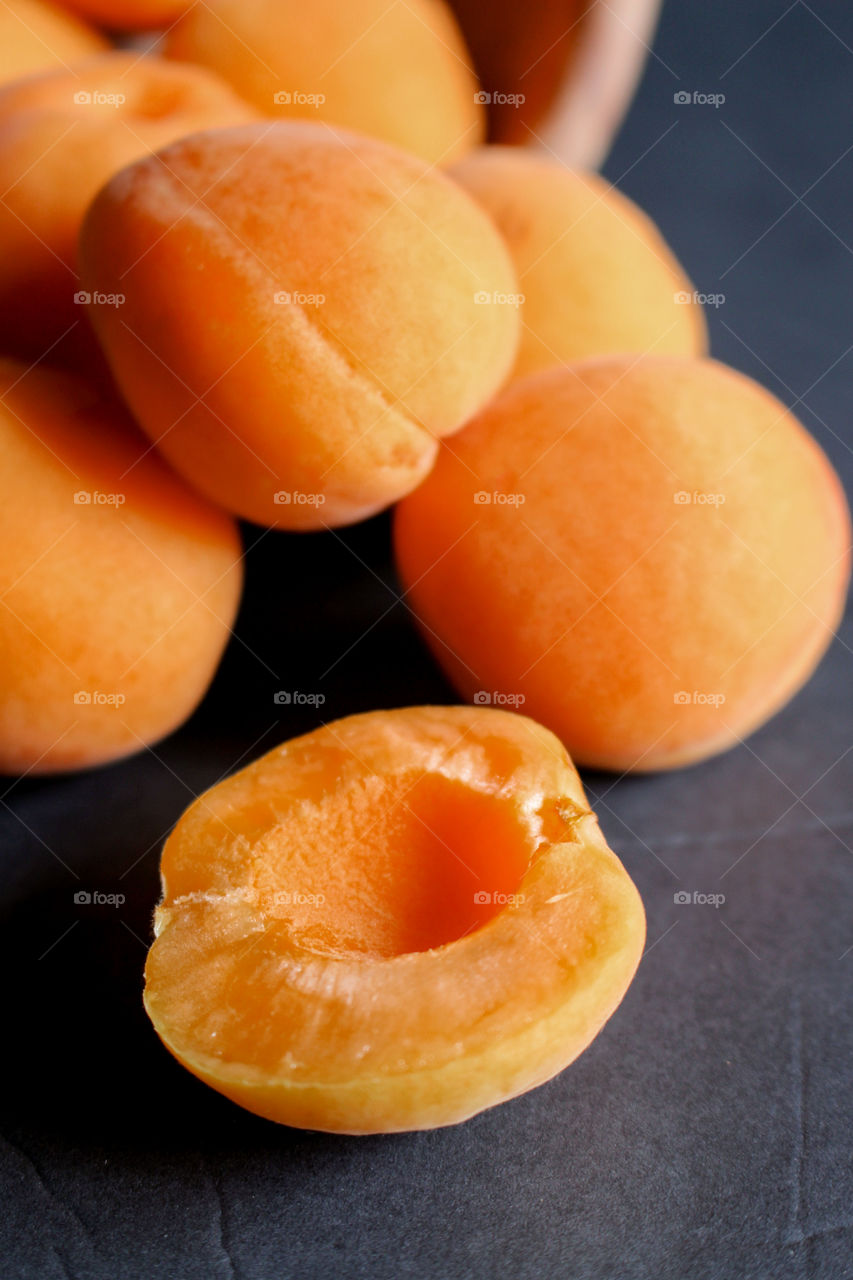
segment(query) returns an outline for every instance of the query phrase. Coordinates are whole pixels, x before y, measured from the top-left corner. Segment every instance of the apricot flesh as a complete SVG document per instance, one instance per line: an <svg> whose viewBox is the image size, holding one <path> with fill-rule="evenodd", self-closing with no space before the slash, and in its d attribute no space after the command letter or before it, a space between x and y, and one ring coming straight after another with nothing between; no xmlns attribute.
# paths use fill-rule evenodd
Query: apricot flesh
<svg viewBox="0 0 853 1280"><path fill-rule="evenodd" d="M146 968L145 1006L163 1043L193 1074L250 1111L288 1125L355 1134L420 1129L452 1124L546 1081L581 1053L620 1003L639 962L646 931L642 903L624 868L605 843L568 756L550 733L527 718L491 708L418 707L352 716L283 745L200 797L183 816L164 848L161 867L163 893Z"/></svg>
<svg viewBox="0 0 853 1280"><path fill-rule="evenodd" d="M706 325L694 288L653 222L639 207L597 174L566 169L553 160L514 147L490 146L475 150L450 167L450 173L486 210L504 237L515 266L521 296L522 335L514 376L518 377L549 366L607 354L702 355L707 349Z"/></svg>
<svg viewBox="0 0 853 1280"><path fill-rule="evenodd" d="M108 47L107 41L94 30L70 14L41 0L15 0L0 6L0 84L48 69L68 67L76 61L100 52Z"/></svg>
<svg viewBox="0 0 853 1280"><path fill-rule="evenodd" d="M396 562L412 608L436 657L464 697L497 692L555 731L578 762L617 771L664 769L702 759L736 744L789 700L816 668L843 610L850 569L850 522L843 491L831 464L807 431L781 403L750 379L713 361L648 357L591 361L535 374L513 384L455 438L424 485L397 507L395 530Z"/></svg>
<svg viewBox="0 0 853 1280"><path fill-rule="evenodd" d="M206 65L231 81L237 91L267 115L282 118L301 117L328 123L391 142L433 163L448 162L483 140L484 116L468 54L453 15L442 0L408 0L390 5L384 0L262 0L217 0L195 6L166 34L165 51L169 56Z"/></svg>
<svg viewBox="0 0 853 1280"><path fill-rule="evenodd" d="M200 700L214 674L236 613L242 579L241 542L232 520L194 493L165 465L119 407L105 401L84 380L40 367L34 370L6 359L0 360L0 542L0 771L44 773L94 766L141 750L185 721Z"/></svg>
<svg viewBox="0 0 853 1280"><path fill-rule="evenodd" d="M76 330L85 325L85 307L74 303L80 286L77 274L77 239L85 210L101 186L124 165L183 136L204 128L247 123L257 118L257 113L211 72L193 66L116 50L76 64L73 70L60 69L0 87L0 188L5 194L0 206L0 341L5 352L33 360L50 349L53 362L68 353L66 363L78 363L87 350ZM66 333L69 339L59 353L53 347Z"/></svg>
<svg viewBox="0 0 853 1280"><path fill-rule="evenodd" d="M93 307L91 318L125 398L137 419L174 467L212 499L248 520L289 529L313 529L356 521L381 509L412 489L433 466L439 436L451 433L494 394L511 369L518 338L518 314L500 301L516 287L506 249L486 216L458 186L419 160L383 143L304 122L265 123L196 134L120 172L98 195L83 225L80 268L87 291L126 295L122 308Z"/></svg>

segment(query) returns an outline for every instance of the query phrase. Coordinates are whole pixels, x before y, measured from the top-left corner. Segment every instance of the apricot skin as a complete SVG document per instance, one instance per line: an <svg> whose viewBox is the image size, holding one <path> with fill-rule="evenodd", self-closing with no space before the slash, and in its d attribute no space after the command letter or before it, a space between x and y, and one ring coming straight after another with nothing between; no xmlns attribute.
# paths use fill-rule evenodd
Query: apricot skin
<svg viewBox="0 0 853 1280"><path fill-rule="evenodd" d="M85 308L73 302L80 287L77 275L77 239L86 208L101 186L122 167L182 136L209 127L248 123L258 114L213 74L195 66L115 51L76 64L73 70L59 69L0 88L0 190L6 193L0 207L0 343L7 354L35 360L50 348L51 360L79 364L87 356ZM67 333L66 343L58 352L53 345Z"/></svg>
<svg viewBox="0 0 853 1280"><path fill-rule="evenodd" d="M490 215L506 241L517 272L522 303L522 336L514 376L519 377L546 367L609 354L702 355L707 351L707 332L701 306L695 303L693 286L651 219L622 193L596 174L569 170L553 161L513 147L493 146L477 149L450 167L449 172Z"/></svg>
<svg viewBox="0 0 853 1280"><path fill-rule="evenodd" d="M56 7L37 0L15 0L0 6L0 84L49 69L69 66L76 61L100 52L108 47L105 39L78 19Z"/></svg>
<svg viewBox="0 0 853 1280"><path fill-rule="evenodd" d="M135 752L170 732L189 716L211 681L236 612L242 577L240 538L232 521L187 488L161 461L118 406L106 403L81 379L0 360L0 445L4 461L1 477L0 538L3 548L0 585L0 771L46 773L100 764Z"/></svg>
<svg viewBox="0 0 853 1280"><path fill-rule="evenodd" d="M192 1073L243 1107L280 1123L341 1133L395 1132L454 1124L548 1080L581 1053L621 1002L639 962L646 933L642 901L622 865L605 843L571 762L553 735L525 717L490 708L420 707L353 716L283 745L200 797L182 817L162 852L163 893L146 968L145 1006L163 1043Z"/></svg>
<svg viewBox="0 0 853 1280"><path fill-rule="evenodd" d="M209 66L231 81L237 91L270 117L318 120L382 139L434 163L448 162L484 139L484 108L477 102L477 84L457 23L442 0L409 0L404 4L387 4L385 0L263 0L216 0L216 4L198 4L169 31L164 48L168 55Z"/></svg>
<svg viewBox="0 0 853 1280"><path fill-rule="evenodd" d="M172 23L191 7L193 0L61 0L63 7L91 22L115 30L128 31L152 29L165 26Z"/></svg>
<svg viewBox="0 0 853 1280"><path fill-rule="evenodd" d="M373 139L333 133L321 125L296 122L262 124L198 134L124 170L103 189L86 215L81 241L81 270L86 290L126 295L122 308L93 307L91 317L118 383L135 416L174 467L215 501L249 520L290 529L312 529L364 519L411 490L432 467L439 436L453 432L494 394L511 369L518 338L518 318L512 306L479 304L480 293L501 297L515 289L514 273L500 238L482 211L453 183L415 158Z"/></svg>
<svg viewBox="0 0 853 1280"><path fill-rule="evenodd" d="M751 380L713 361L649 357L603 360L542 372L515 383L459 434L423 486L398 506L395 528L396 561L412 607L437 658L464 697L494 691L523 698L523 709L553 730L582 764L619 771L665 769L705 758L734 745L778 710L806 681L826 648L842 613L850 569L850 518L838 477L812 437L776 399Z"/></svg>

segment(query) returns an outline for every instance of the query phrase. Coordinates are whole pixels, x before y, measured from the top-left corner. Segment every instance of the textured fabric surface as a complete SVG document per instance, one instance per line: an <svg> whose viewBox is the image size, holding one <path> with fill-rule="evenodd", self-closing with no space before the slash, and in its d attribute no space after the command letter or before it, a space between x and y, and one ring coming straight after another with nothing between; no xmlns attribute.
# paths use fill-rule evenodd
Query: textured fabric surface
<svg viewBox="0 0 853 1280"><path fill-rule="evenodd" d="M240 1111L186 1074L159 1045L139 1004L161 840L192 796L243 761L318 722L372 707L452 699L395 596L386 518L342 533L290 538L247 527L248 591L235 638L209 698L184 731L135 760L84 776L22 782L0 789L6 913L2 929L4 1061L0 1127L0 1270L6 1279L254 1280L269 1277L447 1280L838 1280L853 1275L851 1168L853 1025L853 627L850 612L820 673L782 714L738 750L682 773L619 780L589 773L584 779L606 835L638 884L648 911L649 949L624 1004L587 1053L553 1083L456 1129L388 1138L344 1139L277 1128ZM852 150L853 14L843 0L724 0L712 6L669 0L640 94L606 171L656 218L702 293L726 295L709 313L714 353L763 381L812 427L851 489L853 326ZM275 691L322 693L323 705L275 702ZM124 894L121 905L75 903L74 893ZM674 93L725 94L724 104L674 102ZM725 895L715 906L692 895Z"/></svg>

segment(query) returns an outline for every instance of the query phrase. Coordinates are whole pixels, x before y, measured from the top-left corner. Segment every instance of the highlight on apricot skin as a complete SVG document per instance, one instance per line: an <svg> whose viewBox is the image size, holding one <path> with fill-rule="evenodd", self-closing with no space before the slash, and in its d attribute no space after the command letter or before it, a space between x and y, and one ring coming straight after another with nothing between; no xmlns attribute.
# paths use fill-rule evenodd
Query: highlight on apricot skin
<svg viewBox="0 0 853 1280"><path fill-rule="evenodd" d="M455 184L414 157L378 141L304 122L266 123L194 135L122 171L99 194L86 217L81 240L82 277L89 293L125 295L122 308L92 307L91 317L118 383L135 416L173 465L213 500L249 520L289 529L313 529L357 521L389 505L424 479L435 459L438 437L453 432L497 391L511 369L518 339L518 314L505 300L515 289L515 277L503 243L483 211Z"/></svg>
<svg viewBox="0 0 853 1280"><path fill-rule="evenodd" d="M385 0L280 0L213 0L195 6L166 34L165 51L170 56L207 65L231 81L237 91L269 116L323 121L391 142L433 163L447 163L484 139L484 114L477 95L478 87L459 28L444 0L413 0L390 4Z"/></svg>
<svg viewBox="0 0 853 1280"><path fill-rule="evenodd" d="M489 146L478 149L454 164L448 172L484 207L504 237L515 265L522 297L522 336L514 376L562 363L609 354L702 355L708 347L705 320L692 285L651 219L623 194L596 174L569 170L554 161L513 147Z"/></svg>
<svg viewBox="0 0 853 1280"><path fill-rule="evenodd" d="M832 466L811 436L775 397L743 375L707 359L603 359L541 372L511 385L443 451L430 478L396 509L395 540L398 569L427 642L463 697L495 692L551 728L580 763L617 771L665 769L699 760L734 745L777 711L809 678L830 640L843 610L850 569L850 521L843 492Z"/></svg>
<svg viewBox="0 0 853 1280"><path fill-rule="evenodd" d="M117 405L106 403L80 378L3 359L0 364L0 541L0 771L44 773L94 766L135 752L169 733L190 715L211 681L235 616L242 579L241 544L233 521L190 490L162 461Z"/></svg>
<svg viewBox="0 0 853 1280"><path fill-rule="evenodd" d="M0 191L5 193L0 206L0 343L5 352L35 360L50 348L52 361L60 357L53 344L68 334L66 363L80 364L86 355L85 308L74 303L80 287L77 275L77 241L84 212L101 186L124 165L183 136L205 128L246 123L258 118L256 112L215 75L199 67L117 51L0 88Z"/></svg>
<svg viewBox="0 0 853 1280"><path fill-rule="evenodd" d="M146 964L145 1006L163 1043L194 1075L250 1111L287 1125L352 1134L424 1129L456 1123L548 1080L581 1053L618 1006L637 968L646 934L642 902L623 866L606 845L570 760L554 736L531 720L498 709L455 706L376 711L335 722L279 747L200 797L185 813L164 847L161 866L163 897L155 915L155 939Z"/></svg>
<svg viewBox="0 0 853 1280"><path fill-rule="evenodd" d="M69 13L41 0L15 0L0 6L0 85L48 69L68 67L77 60L86 58L108 48L107 41L95 31Z"/></svg>

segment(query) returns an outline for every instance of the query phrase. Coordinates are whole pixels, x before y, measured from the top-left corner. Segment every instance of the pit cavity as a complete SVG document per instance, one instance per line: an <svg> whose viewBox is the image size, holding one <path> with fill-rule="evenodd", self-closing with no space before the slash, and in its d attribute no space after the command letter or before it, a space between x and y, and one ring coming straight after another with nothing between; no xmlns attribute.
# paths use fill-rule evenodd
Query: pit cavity
<svg viewBox="0 0 853 1280"><path fill-rule="evenodd" d="M535 856L538 842L529 822L510 798L480 791L464 782L434 773L418 777L364 778L344 789L335 789L319 801L303 803L293 815L264 834L254 847L253 885L270 930L282 932L282 942L327 954L391 957L438 948L470 934L519 902L522 880Z"/></svg>

